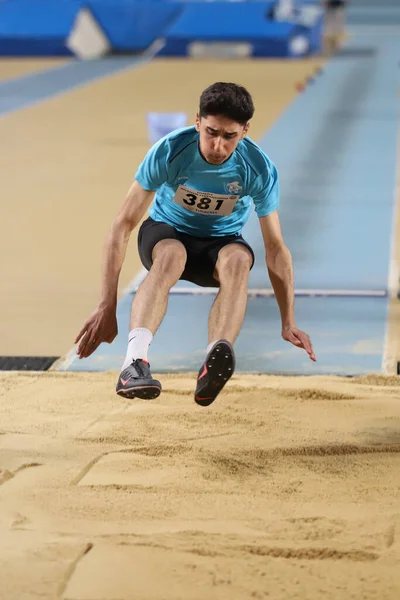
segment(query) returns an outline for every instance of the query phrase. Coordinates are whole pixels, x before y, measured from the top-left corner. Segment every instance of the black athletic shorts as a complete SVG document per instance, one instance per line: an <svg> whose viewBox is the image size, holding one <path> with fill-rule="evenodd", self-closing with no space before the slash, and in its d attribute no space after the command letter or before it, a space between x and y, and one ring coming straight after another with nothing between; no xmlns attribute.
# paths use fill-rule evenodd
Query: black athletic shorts
<svg viewBox="0 0 400 600"><path fill-rule="evenodd" d="M180 279L191 282L203 287L219 287L219 283L213 276L219 252L224 246L233 243L241 244L248 248L253 258L252 267L254 263L254 251L241 235L236 235L208 237L197 237L180 232L170 225L163 222L156 221L149 217L141 225L138 235L138 248L140 258L144 267L149 271L152 265L152 255L153 249L158 242L165 239L176 239L184 245L187 253L187 262Z"/></svg>

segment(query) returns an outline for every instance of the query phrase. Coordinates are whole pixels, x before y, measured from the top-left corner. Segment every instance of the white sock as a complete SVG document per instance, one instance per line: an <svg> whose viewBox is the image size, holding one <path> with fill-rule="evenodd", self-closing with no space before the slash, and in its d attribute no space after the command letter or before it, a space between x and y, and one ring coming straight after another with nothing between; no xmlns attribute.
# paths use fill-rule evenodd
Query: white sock
<svg viewBox="0 0 400 600"><path fill-rule="evenodd" d="M130 331L128 339L129 341L125 360L122 367L122 371L128 367L135 359L140 359L148 361L148 357L147 355L149 346L153 338L151 331L145 328L137 328Z"/></svg>
<svg viewBox="0 0 400 600"><path fill-rule="evenodd" d="M216 340L212 342L207 346L206 353L207 356L213 347L219 340Z"/></svg>

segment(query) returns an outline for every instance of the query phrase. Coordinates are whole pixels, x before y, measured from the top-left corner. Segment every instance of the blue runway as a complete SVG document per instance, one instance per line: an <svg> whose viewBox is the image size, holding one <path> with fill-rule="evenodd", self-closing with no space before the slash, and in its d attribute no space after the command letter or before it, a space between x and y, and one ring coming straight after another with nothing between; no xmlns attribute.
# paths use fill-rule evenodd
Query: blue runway
<svg viewBox="0 0 400 600"><path fill-rule="evenodd" d="M237 371L263 373L317 374L322 373L350 375L375 372L380 372L384 342L386 298L368 298L361 300L350 298L298 298L296 305L297 323L311 335L317 353L318 363L311 362L304 352L280 339L280 323L278 309L274 298L250 298L243 328L235 344ZM152 370L159 373L197 371L202 363L207 343L207 316L213 300L212 296L177 295L171 295L166 316L152 343L150 353ZM120 300L118 308L119 335L113 345L103 344L90 358L78 360L73 353L57 370L89 371L119 370L125 357L130 308L133 297L129 294Z"/></svg>
<svg viewBox="0 0 400 600"><path fill-rule="evenodd" d="M292 253L296 271L296 287L303 288L383 290L387 288L389 272L391 228L396 180L396 154L398 127L398 105L399 71L397 64L400 42L397 36L384 35L370 39L365 35L353 39L339 56L330 62L325 72L290 108L261 141L262 148L272 156L280 172L282 195L280 214L285 238ZM258 255L263 256L262 241L258 233L258 223L253 219L248 231ZM255 288L266 282L264 265L259 260L250 281Z"/></svg>
<svg viewBox="0 0 400 600"><path fill-rule="evenodd" d="M297 326L308 332L312 338L318 360L317 364L311 363L304 352L283 341L280 336L280 320L275 298L267 297L271 289L264 261L264 251L257 218L253 215L243 233L256 251L256 263L250 277L250 289L264 291L265 297L250 293L245 323L236 344L237 370L263 373L334 374L381 373L384 356L389 295L389 271L395 203L398 122L399 42L397 36L385 33L375 36L355 35L328 65L324 72L289 108L259 143L277 165L281 180L282 197L280 214L285 240L293 255L296 289L304 291L296 299ZM202 294L187 282L180 282L170 295L167 315L151 346L150 361L154 372L198 370L207 345L207 320L214 293ZM126 351L130 307L135 285L121 300L118 307L119 335L112 345L103 344L89 359L78 360L73 350L59 366L59 370L92 371L120 368ZM335 290L348 291L349 297L329 296ZM328 295L315 298L312 289Z"/></svg>

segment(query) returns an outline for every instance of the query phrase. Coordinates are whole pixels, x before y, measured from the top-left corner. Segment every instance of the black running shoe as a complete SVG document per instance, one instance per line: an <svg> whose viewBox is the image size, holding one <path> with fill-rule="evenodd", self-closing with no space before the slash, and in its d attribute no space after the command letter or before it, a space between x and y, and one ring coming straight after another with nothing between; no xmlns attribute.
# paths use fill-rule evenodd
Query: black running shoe
<svg viewBox="0 0 400 600"><path fill-rule="evenodd" d="M131 399L136 397L142 399L155 399L160 395L161 389L161 383L158 381L153 379L150 370L150 366L148 362L141 359L136 359L125 369L121 373L118 380L116 388L116 392L123 397Z"/></svg>
<svg viewBox="0 0 400 600"><path fill-rule="evenodd" d="M235 365L235 357L233 348L227 340L219 340L212 348L199 371L194 399L196 403L202 406L209 406L215 399L226 383L234 373Z"/></svg>

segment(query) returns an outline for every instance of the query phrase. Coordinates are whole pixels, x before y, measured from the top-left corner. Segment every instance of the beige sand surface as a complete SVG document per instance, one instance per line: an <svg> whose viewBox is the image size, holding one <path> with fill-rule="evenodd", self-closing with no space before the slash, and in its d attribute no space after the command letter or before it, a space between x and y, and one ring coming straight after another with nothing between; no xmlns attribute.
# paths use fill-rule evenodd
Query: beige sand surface
<svg viewBox="0 0 400 600"><path fill-rule="evenodd" d="M58 67L68 62L68 59L60 58L2 58L0 61L0 81L3 81Z"/></svg>
<svg viewBox="0 0 400 600"><path fill-rule="evenodd" d="M194 376L160 376L165 392L156 401L125 401L114 394L116 373L95 374L57 373L29 374L1 373L0 378L0 595L7 600L222 600L265 599L272 600L399 600L400 592L400 379L375 376L357 378L313 377L235 376L214 404L207 409L196 406L192 398Z"/></svg>
<svg viewBox="0 0 400 600"><path fill-rule="evenodd" d="M121 205L139 164L149 147L146 117L148 111L186 111L190 123L194 119L200 92L215 80L234 80L246 85L254 95L256 111L250 134L256 139L271 126L296 95L295 83L312 74L322 59L298 61L271 60L213 61L161 60L109 77L0 119L0 159L2 167L0 219L0 254L8 259L0 261L0 279L4 289L0 297L0 313L8 317L0 320L0 355L61 356L72 347L75 336L98 302L103 244L112 220ZM142 267L136 250L136 230L132 235L120 281L122 290Z"/></svg>

